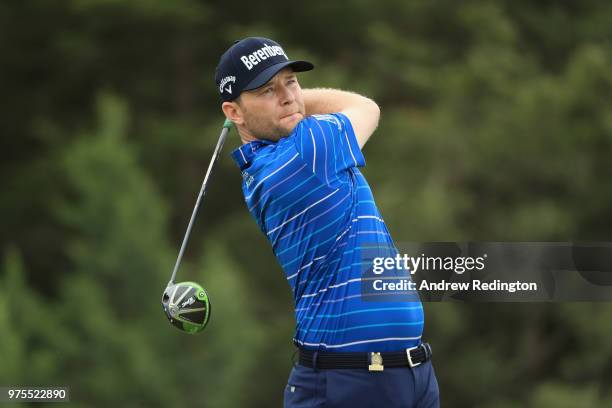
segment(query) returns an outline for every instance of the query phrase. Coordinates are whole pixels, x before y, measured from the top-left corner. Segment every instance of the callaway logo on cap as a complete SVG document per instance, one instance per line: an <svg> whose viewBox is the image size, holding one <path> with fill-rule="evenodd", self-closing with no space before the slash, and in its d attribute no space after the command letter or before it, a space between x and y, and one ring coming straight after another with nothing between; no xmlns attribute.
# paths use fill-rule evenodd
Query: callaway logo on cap
<svg viewBox="0 0 612 408"><path fill-rule="evenodd" d="M259 37L250 37L235 42L221 57L215 72L215 81L222 100L229 101L236 99L241 92L258 88L264 85L283 68L291 66L295 72L309 71L315 67L308 61L291 61L279 44L272 40Z"/></svg>

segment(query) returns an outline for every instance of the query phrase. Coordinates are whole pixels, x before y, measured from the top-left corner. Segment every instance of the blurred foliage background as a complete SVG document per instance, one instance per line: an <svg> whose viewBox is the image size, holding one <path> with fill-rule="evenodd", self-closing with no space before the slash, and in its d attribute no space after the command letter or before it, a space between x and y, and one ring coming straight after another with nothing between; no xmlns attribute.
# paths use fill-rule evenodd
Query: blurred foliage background
<svg viewBox="0 0 612 408"><path fill-rule="evenodd" d="M212 321L203 333L190 337L169 326L159 303L223 121L212 75L219 56L236 39L259 34L278 40L291 57L313 60L317 69L299 76L303 87L325 86L353 90L374 98L382 107L381 125L364 150L368 166L364 170L395 241L607 241L612 229L612 186L609 167L612 150L612 3L597 1L551 1L349 0L342 2L235 2L205 1L28 0L0 2L0 111L1 153L0 384L71 386L73 406L137 406L278 407L291 365L293 324L292 299L269 247L243 204L240 173L228 153L240 143L234 132L216 168L178 277L203 283L213 301ZM507 304L456 304L426 304L425 339L432 343L443 407L612 407L612 307L607 303Z"/></svg>

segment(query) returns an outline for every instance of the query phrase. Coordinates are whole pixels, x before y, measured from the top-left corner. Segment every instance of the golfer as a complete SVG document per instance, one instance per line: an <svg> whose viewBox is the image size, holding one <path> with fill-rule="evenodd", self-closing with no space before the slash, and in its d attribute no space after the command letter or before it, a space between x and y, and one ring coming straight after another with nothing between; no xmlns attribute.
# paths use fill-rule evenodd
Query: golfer
<svg viewBox="0 0 612 408"><path fill-rule="evenodd" d="M299 350L299 364L294 365L284 392L284 407L439 407L439 391L431 360L431 346L421 341L424 320L423 309L419 300L401 301L364 290L372 282L364 280L364 264L371 264L364 255L372 246L392 257L397 251L375 203L369 186L358 168L366 164L361 150L377 127L380 109L372 100L354 93L328 89L301 89L295 73L314 69L308 61L291 61L278 43L266 38L251 37L235 42L221 57L214 76L225 116L235 124L243 144L231 154L242 172L244 198L249 211L270 242L294 296L296 329L293 341Z"/></svg>

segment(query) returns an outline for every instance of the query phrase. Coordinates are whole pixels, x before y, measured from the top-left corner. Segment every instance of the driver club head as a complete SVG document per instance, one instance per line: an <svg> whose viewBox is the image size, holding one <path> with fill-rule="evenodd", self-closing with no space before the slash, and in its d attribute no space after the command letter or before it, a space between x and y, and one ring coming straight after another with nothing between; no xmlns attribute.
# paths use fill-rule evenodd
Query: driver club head
<svg viewBox="0 0 612 408"><path fill-rule="evenodd" d="M162 305L165 313L171 324L180 330L190 334L194 334L203 330L209 321L210 315L210 303L208 295L204 288L199 284L192 282L182 282L178 283L169 283L164 292L162 298Z"/></svg>

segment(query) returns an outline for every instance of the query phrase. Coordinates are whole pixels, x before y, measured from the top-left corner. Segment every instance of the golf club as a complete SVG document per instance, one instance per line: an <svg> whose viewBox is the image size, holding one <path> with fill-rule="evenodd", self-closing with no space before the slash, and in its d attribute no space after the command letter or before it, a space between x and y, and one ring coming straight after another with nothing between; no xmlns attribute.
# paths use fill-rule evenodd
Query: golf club
<svg viewBox="0 0 612 408"><path fill-rule="evenodd" d="M162 304L164 312L172 325L185 332L193 334L203 330L209 321L211 309L210 301L206 290L197 283L188 281L175 283L176 275L180 264L202 199L213 167L219 156L228 133L233 124L230 120L226 119L204 179L191 216L170 280L162 296Z"/></svg>

